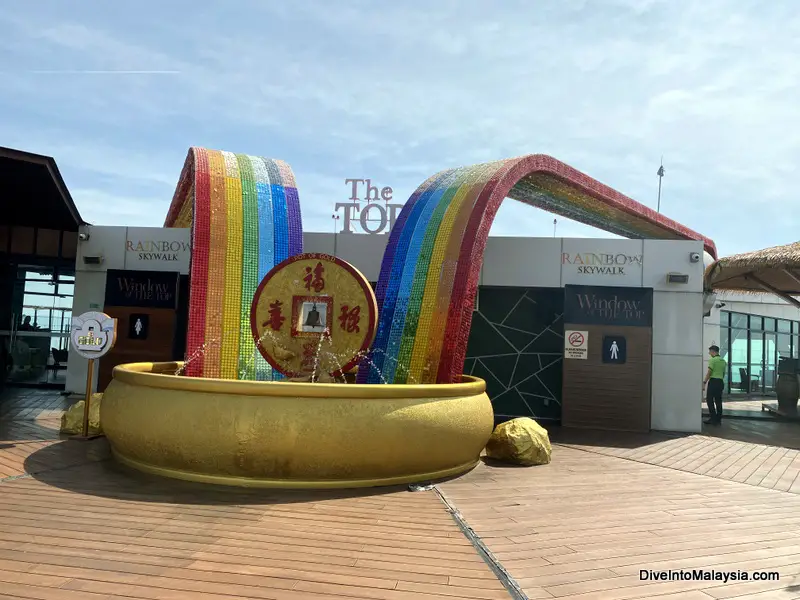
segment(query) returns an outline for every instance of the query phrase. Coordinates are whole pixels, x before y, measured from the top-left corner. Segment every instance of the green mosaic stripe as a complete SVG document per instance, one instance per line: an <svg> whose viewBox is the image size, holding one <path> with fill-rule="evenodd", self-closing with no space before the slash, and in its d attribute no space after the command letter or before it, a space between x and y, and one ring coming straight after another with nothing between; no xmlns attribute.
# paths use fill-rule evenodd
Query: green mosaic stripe
<svg viewBox="0 0 800 600"><path fill-rule="evenodd" d="M443 194L438 203L427 224L419 256L416 265L406 316L398 357L394 383L399 384L407 383L408 373L411 361L427 278L430 262L439 228L445 214L457 192L466 183L469 168L460 168L456 174L452 183Z"/></svg>
<svg viewBox="0 0 800 600"><path fill-rule="evenodd" d="M250 320L251 303L258 285L258 258L259 252L258 213L257 194L251 162L246 155L236 154L240 174L242 187L243 246L242 265L242 285L240 317L239 379L250 380L255 380L255 356L257 352L251 331Z"/></svg>

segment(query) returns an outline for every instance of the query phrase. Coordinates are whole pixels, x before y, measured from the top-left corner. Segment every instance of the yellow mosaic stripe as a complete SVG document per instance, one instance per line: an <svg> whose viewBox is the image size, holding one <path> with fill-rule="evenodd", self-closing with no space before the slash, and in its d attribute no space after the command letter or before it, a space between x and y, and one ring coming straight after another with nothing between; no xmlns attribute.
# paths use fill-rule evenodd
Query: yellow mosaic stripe
<svg viewBox="0 0 800 600"><path fill-rule="evenodd" d="M191 228L193 221L194 191L194 182L192 182L182 203L180 211L173 224L172 227L177 228Z"/></svg>
<svg viewBox="0 0 800 600"><path fill-rule="evenodd" d="M223 156L219 151L208 150L210 182L210 239L206 307L206 324L205 333L206 349L204 357L204 377L221 378L221 342L224 337L223 318L225 287L225 260L227 244L227 217L225 183L225 166Z"/></svg>
<svg viewBox="0 0 800 600"><path fill-rule="evenodd" d="M438 231L430 262L431 267L427 276L410 368L408 382L417 383L422 381L426 358L429 348L431 328L437 300L437 291L439 287L441 278L441 267L444 261L447 248L452 235L457 215L461 213L469 196L469 191L474 188L482 173L486 168L483 164L472 167L466 176L464 183L460 186L446 212ZM433 326L434 331L440 328ZM463 235L462 231L459 236Z"/></svg>
<svg viewBox="0 0 800 600"><path fill-rule="evenodd" d="M221 378L226 379L238 379L240 335L239 337L242 287L243 225L242 187L237 160L233 153L222 151L225 169L225 193L227 213L227 239L225 263L223 322Z"/></svg>
<svg viewBox="0 0 800 600"><path fill-rule="evenodd" d="M442 236L443 250L441 268L437 280L432 283L436 287L431 293L433 299L431 303L434 307L428 338L427 348L419 383L436 383L438 368L449 318L449 306L463 238L476 202L491 176L501 168L507 161L497 161L476 166L476 171L469 177L473 184L465 197L461 208L455 216L451 232L448 237Z"/></svg>
<svg viewBox="0 0 800 600"><path fill-rule="evenodd" d="M443 262L445 249L452 230L455 219L472 184L464 183L458 189L446 210L438 231L429 263L430 267L428 271L421 305L419 313L419 318L407 379L407 383L417 383L421 380L425 357L427 353L428 337L436 299L435 292L438 287L440 275L440 268Z"/></svg>

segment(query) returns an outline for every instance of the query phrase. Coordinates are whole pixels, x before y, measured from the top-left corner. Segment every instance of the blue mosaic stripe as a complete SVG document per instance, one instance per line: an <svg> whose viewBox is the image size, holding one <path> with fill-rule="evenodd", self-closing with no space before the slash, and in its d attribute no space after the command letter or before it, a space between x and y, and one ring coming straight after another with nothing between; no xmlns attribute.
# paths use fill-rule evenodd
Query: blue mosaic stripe
<svg viewBox="0 0 800 600"><path fill-rule="evenodd" d="M289 243L288 256L290 257L303 253L302 214L299 199L298 191L296 187L284 187L288 214L289 230Z"/></svg>
<svg viewBox="0 0 800 600"><path fill-rule="evenodd" d="M256 187L259 219L258 262L258 277L259 283L274 265L275 251L274 245L275 229L272 206L272 192L268 173L263 161L259 158L251 157L251 162L256 182ZM272 368L259 352L255 357L255 363L256 379L262 381L272 380Z"/></svg>
<svg viewBox="0 0 800 600"><path fill-rule="evenodd" d="M371 369L368 383L380 383L380 374L386 371L386 364L396 361L397 356L389 354L388 347L399 289L403 269L405 265L407 253L413 233L431 195L438 187L441 181L450 176L455 169L451 169L440 173L431 184L429 188L422 194L411 210L398 240L383 306L381 312L375 341L372 347L377 350L373 359L376 369ZM392 382L384 376L384 381Z"/></svg>
<svg viewBox="0 0 800 600"><path fill-rule="evenodd" d="M422 193L434 182L433 176L421 184L412 194L401 210L395 225L390 232L387 246L382 259L379 277L375 292L377 305L378 325L379 325L385 299L388 279L391 272L400 235L408 218ZM365 384L369 381L371 376L375 375L377 380L377 368L374 361L379 359L379 353L375 353L376 347L374 343L368 354L360 363L356 383Z"/></svg>
<svg viewBox="0 0 800 600"><path fill-rule="evenodd" d="M435 213L443 214L447 201L447 197L452 198L457 189L457 185L463 174L464 169L457 169L449 172L436 189L426 192L421 199L424 207L415 226L407 249L405 262L399 284L396 302L386 352L388 356L398 359L407 316L410 296L419 259L422 249L422 245ZM397 360L390 360L382 369L384 378L387 382L394 382L395 375L398 365ZM409 365L403 365L404 369L408 370ZM452 189L452 194L444 195Z"/></svg>

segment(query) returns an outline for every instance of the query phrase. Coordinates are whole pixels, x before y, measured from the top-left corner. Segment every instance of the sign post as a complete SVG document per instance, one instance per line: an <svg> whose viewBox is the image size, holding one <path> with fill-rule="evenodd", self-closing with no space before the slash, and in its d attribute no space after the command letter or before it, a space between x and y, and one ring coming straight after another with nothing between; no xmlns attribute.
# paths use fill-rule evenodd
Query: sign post
<svg viewBox="0 0 800 600"><path fill-rule="evenodd" d="M89 439L89 414L94 373L94 369L95 359L88 359L87 378L85 394L84 414L83 417L82 432L80 436L73 436L76 438L85 439ZM100 436L91 436L95 438Z"/></svg>
<svg viewBox="0 0 800 600"><path fill-rule="evenodd" d="M90 406L92 393L95 361L108 353L115 344L117 332L117 319L100 312L90 311L73 318L71 328L71 347L81 356L88 359L87 378L85 395L82 434L70 437L72 439L87 440L96 438L100 435L89 436L89 424Z"/></svg>

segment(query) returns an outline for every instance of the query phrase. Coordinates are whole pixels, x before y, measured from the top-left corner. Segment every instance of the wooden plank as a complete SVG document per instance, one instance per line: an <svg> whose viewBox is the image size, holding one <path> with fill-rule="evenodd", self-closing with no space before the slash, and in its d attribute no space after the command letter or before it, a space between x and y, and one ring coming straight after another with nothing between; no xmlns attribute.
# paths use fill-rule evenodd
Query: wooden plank
<svg viewBox="0 0 800 600"><path fill-rule="evenodd" d="M673 441L668 450L628 453L626 460L599 453L554 445L553 460L549 465L527 469L497 469L482 465L466 476L440 486L477 532L504 533L503 538L488 537L483 540L521 586L556 597L589 600L620 600L657 597L711 598L707 591L716 588L713 582L640 582L639 569L686 568L779 568L783 574L800 556L797 534L800 530L800 498L790 495L780 499L767 489L745 484L776 452L750 443L726 442L695 445L686 443L691 452L682 455ZM491 476L497 510L526 527L519 536L492 516L493 498L476 485L485 481ZM718 477L714 478L636 462L648 458L668 464L667 457L680 457L685 467L706 468ZM558 507L557 519L552 511L535 510L535 506ZM535 495L536 503L531 503L529 494Z"/></svg>

